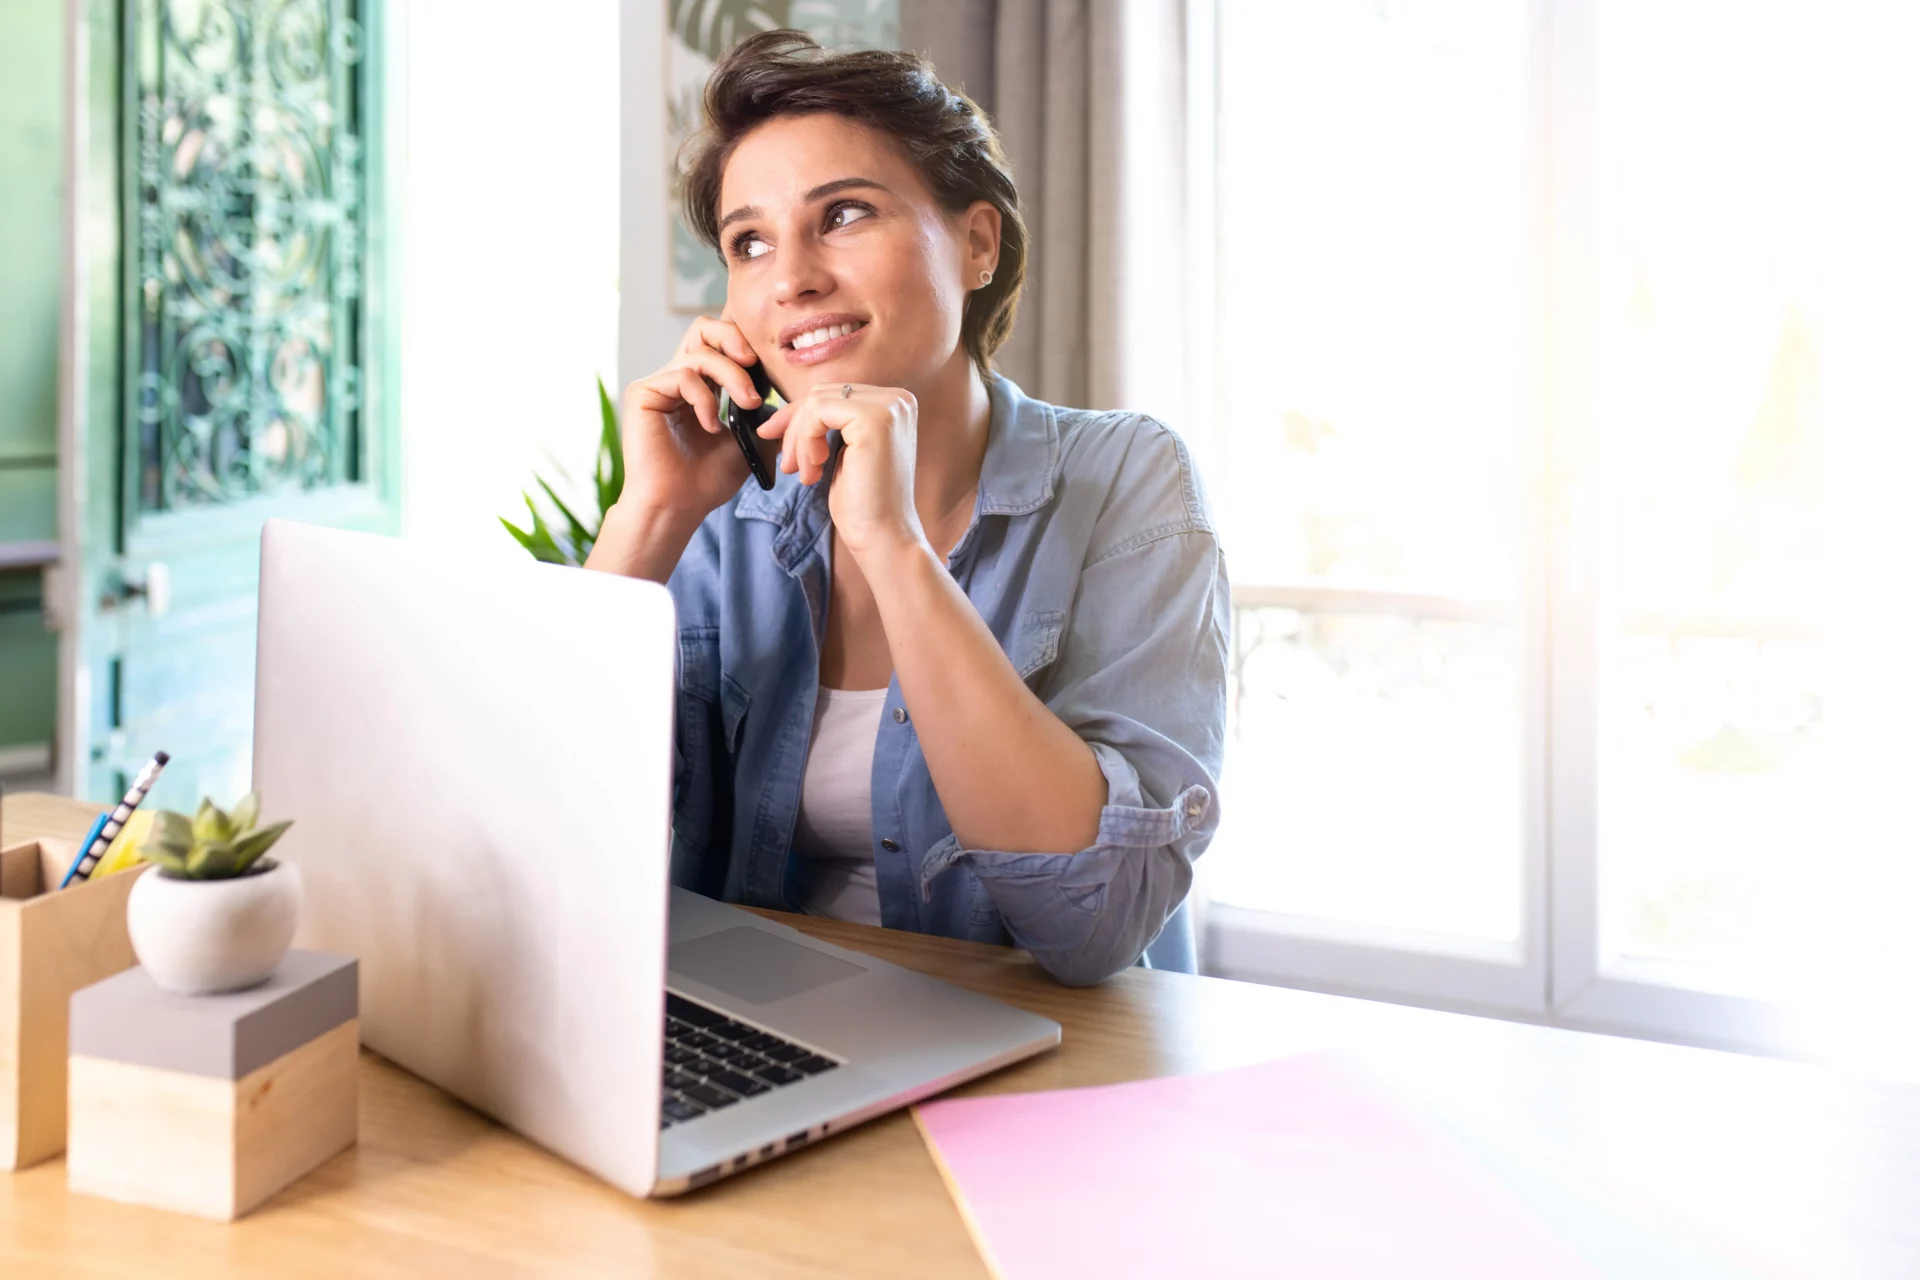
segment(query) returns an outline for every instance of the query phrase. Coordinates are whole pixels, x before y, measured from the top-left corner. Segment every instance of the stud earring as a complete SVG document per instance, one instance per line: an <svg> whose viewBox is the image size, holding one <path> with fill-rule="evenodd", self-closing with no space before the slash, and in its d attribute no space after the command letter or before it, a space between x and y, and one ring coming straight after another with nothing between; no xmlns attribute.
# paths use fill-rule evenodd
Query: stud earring
<svg viewBox="0 0 1920 1280"><path fill-rule="evenodd" d="M994 274L990 271L984 270L980 273L979 282L981 287L985 287L986 285L990 284Z"/></svg>

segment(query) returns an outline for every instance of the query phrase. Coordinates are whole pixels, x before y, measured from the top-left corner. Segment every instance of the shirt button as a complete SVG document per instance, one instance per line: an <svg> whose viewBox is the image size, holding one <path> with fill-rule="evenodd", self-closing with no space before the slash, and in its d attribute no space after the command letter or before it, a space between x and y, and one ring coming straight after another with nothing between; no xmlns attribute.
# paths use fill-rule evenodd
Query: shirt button
<svg viewBox="0 0 1920 1280"><path fill-rule="evenodd" d="M893 711L893 718L895 722L903 724L907 722L908 716L906 709L903 707L895 707Z"/></svg>
<svg viewBox="0 0 1920 1280"><path fill-rule="evenodd" d="M1188 805L1186 811L1188 815L1198 817L1201 813L1204 807L1198 802L1193 802Z"/></svg>
<svg viewBox="0 0 1920 1280"><path fill-rule="evenodd" d="M889 852L898 852L899 846L892 838L884 838L881 842L882 848Z"/></svg>

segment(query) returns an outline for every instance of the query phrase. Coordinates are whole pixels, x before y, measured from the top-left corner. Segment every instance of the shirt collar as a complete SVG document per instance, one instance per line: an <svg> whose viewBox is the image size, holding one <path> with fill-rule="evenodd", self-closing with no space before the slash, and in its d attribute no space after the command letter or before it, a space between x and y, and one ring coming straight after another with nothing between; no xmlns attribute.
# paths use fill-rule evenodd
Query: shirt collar
<svg viewBox="0 0 1920 1280"><path fill-rule="evenodd" d="M1039 509L1052 500L1060 443L1055 407L1026 396L1012 380L994 373L988 380L990 403L989 436L978 487L974 520L984 515L1023 515ZM818 535L819 529L807 530L816 508L824 519L824 503L807 500L816 494L788 473L777 473L773 490L762 490L749 478L733 508L737 519L762 519L782 526L778 541L797 545Z"/></svg>
<svg viewBox="0 0 1920 1280"><path fill-rule="evenodd" d="M976 517L987 514L1020 515L1036 511L1052 499L1061 443L1053 405L1027 397L1015 382L996 374L989 377L990 411L989 438L979 484Z"/></svg>

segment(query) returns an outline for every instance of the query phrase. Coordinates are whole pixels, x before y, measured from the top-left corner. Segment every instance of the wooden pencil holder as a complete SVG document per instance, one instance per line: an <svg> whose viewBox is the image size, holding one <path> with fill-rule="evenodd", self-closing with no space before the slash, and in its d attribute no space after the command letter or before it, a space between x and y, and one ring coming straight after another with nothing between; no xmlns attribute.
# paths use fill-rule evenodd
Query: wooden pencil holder
<svg viewBox="0 0 1920 1280"><path fill-rule="evenodd" d="M74 992L130 967L135 962L126 927L126 902L132 886L144 867L57 889L78 848L75 842L44 838L0 850L0 1170L18 1170L58 1154L66 1144L69 1000Z"/></svg>
<svg viewBox="0 0 1920 1280"><path fill-rule="evenodd" d="M72 999L67 1168L69 1190L221 1221L237 1219L356 1141L358 1112L358 962L346 957L298 950L288 952L266 984L240 992L184 997L164 992L138 967L78 992Z"/></svg>

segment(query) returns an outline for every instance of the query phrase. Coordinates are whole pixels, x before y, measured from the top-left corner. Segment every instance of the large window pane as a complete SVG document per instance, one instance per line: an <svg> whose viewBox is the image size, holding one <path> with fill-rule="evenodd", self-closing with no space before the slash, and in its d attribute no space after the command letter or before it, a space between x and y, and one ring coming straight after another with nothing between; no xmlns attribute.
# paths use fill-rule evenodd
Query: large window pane
<svg viewBox="0 0 1920 1280"><path fill-rule="evenodd" d="M1528 6L1516 0L1444 5L1343 0L1227 1L1221 5L1218 131L1220 434L1212 478L1238 594L1234 711L1221 832L1208 868L1214 900L1310 916L1491 939L1519 936L1522 800L1521 594L1528 532L1528 373L1536 364L1535 175L1528 162Z"/></svg>
<svg viewBox="0 0 1920 1280"><path fill-rule="evenodd" d="M1920 185L1920 103L1906 90L1903 111L1861 93L1888 41L1905 40L1909 67L1920 47L1885 24L1906 6L1608 0L1599 7L1598 102L1603 485L1611 495L1614 564L1606 623L1601 802L1603 925L1611 951L1670 963L1673 980L1773 998L1828 983L1835 959L1875 933L1873 901L1909 879L1917 824L1893 806L1880 774L1920 777L1919 733L1899 690L1916 658L1890 649L1888 624L1913 596L1911 498L1888 501L1873 473L1912 464L1913 391L1899 384L1920 353L1883 350L1890 333L1911 332L1913 211L1889 224L1881 195Z"/></svg>

